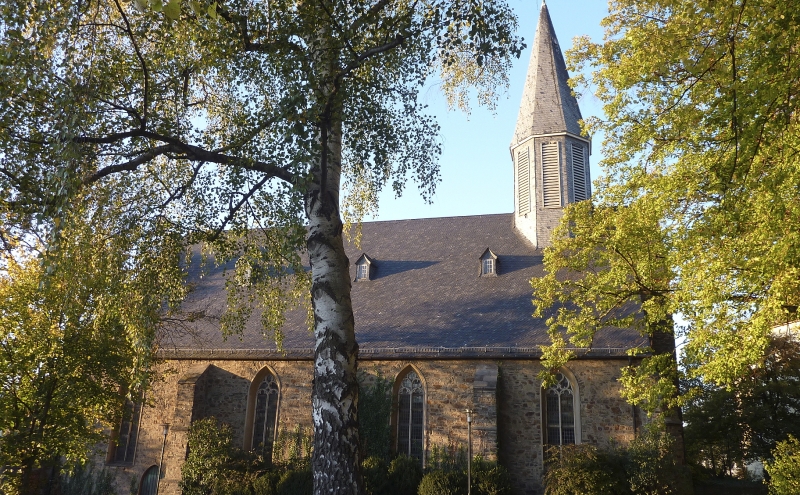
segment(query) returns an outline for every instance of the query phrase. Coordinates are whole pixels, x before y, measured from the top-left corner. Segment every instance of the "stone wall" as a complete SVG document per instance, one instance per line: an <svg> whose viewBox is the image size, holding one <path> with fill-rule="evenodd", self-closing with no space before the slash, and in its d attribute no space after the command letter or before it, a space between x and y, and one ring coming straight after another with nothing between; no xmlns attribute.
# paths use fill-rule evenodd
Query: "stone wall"
<svg viewBox="0 0 800 495"><path fill-rule="evenodd" d="M489 459L497 458L511 471L517 495L541 494L542 452L541 385L536 376L542 366L535 360L520 361L463 360L373 361L362 360L360 368L367 385L382 376L395 382L411 369L419 373L425 388L425 447L428 452L434 445L452 452L467 446L466 408L473 409L473 453ZM162 446L164 455L160 495L177 495L180 470L187 452L187 434L191 422L210 415L231 425L236 445L245 446L245 426L251 382L264 367L268 367L280 383L279 429L293 431L297 425L311 429L311 395L312 365L311 361L166 361L161 366L161 379L154 384L142 412L135 462L132 466L108 466L117 476L117 488L120 495L128 494L132 479L137 481L148 467L159 464ZM628 362L617 360L592 361L582 360L570 363L568 374L574 379L580 403L580 438L583 443L608 445L612 442L625 443L634 436L634 424L631 407L619 398L618 370ZM162 433L164 423L170 424L166 439Z"/></svg>
<svg viewBox="0 0 800 495"><path fill-rule="evenodd" d="M543 369L538 361L503 361L500 367L500 385L498 395L499 460L512 474L516 495L538 495L543 493L541 474L543 469L542 386L536 375ZM617 381L621 374L621 368L627 364L627 360L577 360L570 363L565 373L572 381L579 400L578 420L580 429L580 442L606 447L613 444L624 445L633 439L635 430L642 424L644 418L620 397L621 386Z"/></svg>

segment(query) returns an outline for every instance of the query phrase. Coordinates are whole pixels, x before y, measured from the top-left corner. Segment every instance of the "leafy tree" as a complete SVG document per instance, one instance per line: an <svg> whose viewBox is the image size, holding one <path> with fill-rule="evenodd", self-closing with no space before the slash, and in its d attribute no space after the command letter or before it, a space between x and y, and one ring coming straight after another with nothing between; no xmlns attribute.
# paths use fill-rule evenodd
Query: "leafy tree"
<svg viewBox="0 0 800 495"><path fill-rule="evenodd" d="M453 104L465 105L469 87L477 87L479 100L488 102L503 83L511 57L520 53L522 42L512 34L517 21L503 0L376 0L318 0L310 2L279 0L156 0L76 2L39 0L0 6L0 123L2 204L0 237L9 247L24 240L27 231L43 232L46 239L58 239L57 220L99 190L109 191L119 200L118 211L137 204L136 225L159 225L153 236L175 235L189 244L202 241L217 262L237 258L235 273L229 277L229 311L223 319L223 331L236 333L258 305L266 332L279 338L284 312L310 292L316 345L313 399L315 442L313 464L316 493L361 493L357 412L357 355L347 262L343 247L343 210L357 216L375 205L378 191L389 183L399 195L408 176L415 179L428 199L438 181L436 125L416 97L425 80L438 72ZM310 274L303 268L302 251L307 252ZM118 235L125 236L130 225L119 224Z"/></svg>
<svg viewBox="0 0 800 495"><path fill-rule="evenodd" d="M182 297L183 287L158 283L178 256L165 244L140 244L138 253L125 248L130 237L123 239L99 222L90 228L81 217L71 216L63 220L62 231L66 233L56 253L39 252L40 256L13 256L4 251L0 256L0 414L0 466L6 467L2 483L3 493L36 493L44 471L52 471L51 479L57 479L62 465L69 471L85 463L91 447L104 439L103 430L118 427L125 396L136 398L148 380L150 369L149 351L165 299ZM139 269L140 261L151 266L167 266L161 271ZM136 232L132 228L128 234L135 238Z"/></svg>
<svg viewBox="0 0 800 495"><path fill-rule="evenodd" d="M800 61L796 56L800 17L792 5L776 0L689 1L685 0L616 0L611 3L602 44L582 37L569 55L574 74L586 69L588 76L576 78L580 87L591 87L604 105L605 118L586 120L587 132L605 132L603 147L605 176L596 182L593 201L570 205L561 224L560 236L544 257L549 276L533 282L538 312L559 302L574 301L551 319L555 345L546 352L547 363L555 368L571 356L566 344L590 345L597 328L632 325L651 337L671 332L670 314L681 314L686 323L678 329L685 342L683 351L694 364L691 373L709 383L730 384L762 364L773 326L794 317L800 298L800 204L797 200L800 183L798 108L800 88ZM675 394L675 369L666 357L655 357L625 376L628 399L642 404Z"/></svg>
<svg viewBox="0 0 800 495"><path fill-rule="evenodd" d="M714 476L732 475L734 470L750 460L770 460L778 442L786 440L790 436L800 436L800 343L793 339L784 337L776 337L771 341L761 367L754 367L749 374L736 382L735 387L729 388L701 383L687 383L687 389L692 395L692 399L685 408L687 454L695 464L709 468Z"/></svg>
<svg viewBox="0 0 800 495"><path fill-rule="evenodd" d="M771 478L769 489L769 493L773 495L788 495L796 493L800 490L800 442L796 437L790 436L786 441L779 442L773 454L774 460L765 466Z"/></svg>

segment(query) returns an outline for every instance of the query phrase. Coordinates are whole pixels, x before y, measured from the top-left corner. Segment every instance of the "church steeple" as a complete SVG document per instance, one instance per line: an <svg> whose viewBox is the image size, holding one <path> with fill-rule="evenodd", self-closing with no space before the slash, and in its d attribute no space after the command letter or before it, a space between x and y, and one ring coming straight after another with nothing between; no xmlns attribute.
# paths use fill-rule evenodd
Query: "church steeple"
<svg viewBox="0 0 800 495"><path fill-rule="evenodd" d="M511 144L511 151L515 174L515 227L537 247L544 247L550 244L552 230L557 224L567 203L588 199L590 195L590 183L588 158L591 152L591 141L582 135L579 122L582 118L578 104L567 82L569 77L546 4L543 3L534 40L516 127Z"/></svg>

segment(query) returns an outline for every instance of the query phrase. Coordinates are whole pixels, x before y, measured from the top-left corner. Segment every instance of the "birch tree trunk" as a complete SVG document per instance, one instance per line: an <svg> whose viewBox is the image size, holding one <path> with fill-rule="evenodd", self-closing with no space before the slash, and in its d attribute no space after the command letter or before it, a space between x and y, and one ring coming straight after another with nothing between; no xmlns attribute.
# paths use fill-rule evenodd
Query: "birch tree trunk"
<svg viewBox="0 0 800 495"><path fill-rule="evenodd" d="M343 225L339 208L339 194L341 167L341 123L336 123L322 131L323 143L327 142L327 150L317 170L318 176L306 193L306 212L309 223L307 245L312 271L312 283L311 290L314 320L315 349L314 358L314 378L312 396L314 431L314 447L312 461L315 495L329 494L356 495L363 493L360 472L360 449L357 418L358 387L357 382L357 360L358 348L355 338L348 259L345 254L342 235Z"/></svg>

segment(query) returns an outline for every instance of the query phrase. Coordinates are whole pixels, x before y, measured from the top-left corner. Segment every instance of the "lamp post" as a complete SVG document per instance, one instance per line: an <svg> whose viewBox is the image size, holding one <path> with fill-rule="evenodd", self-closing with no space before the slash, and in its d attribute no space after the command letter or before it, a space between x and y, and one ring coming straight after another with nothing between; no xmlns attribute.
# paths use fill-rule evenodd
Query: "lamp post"
<svg viewBox="0 0 800 495"><path fill-rule="evenodd" d="M163 438L161 454L159 463L156 490L156 495L159 495L160 483L162 472L163 461L165 449L166 441L169 429L170 424L166 423L162 425L162 432Z"/></svg>
<svg viewBox="0 0 800 495"><path fill-rule="evenodd" d="M467 495L471 495L471 472L472 450L471 432L472 416L473 411L469 408L465 410L468 429L467 469L468 484L468 488Z"/></svg>

